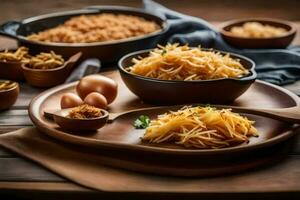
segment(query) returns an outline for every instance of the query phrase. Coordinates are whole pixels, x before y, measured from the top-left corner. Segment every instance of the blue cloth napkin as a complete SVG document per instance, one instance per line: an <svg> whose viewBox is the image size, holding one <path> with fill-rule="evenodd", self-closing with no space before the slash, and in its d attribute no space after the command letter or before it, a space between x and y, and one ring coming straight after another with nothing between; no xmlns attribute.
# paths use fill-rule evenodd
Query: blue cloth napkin
<svg viewBox="0 0 300 200"><path fill-rule="evenodd" d="M191 46L200 46L206 48L214 48L220 50L232 52L246 56L255 61L256 65L256 70L258 74L258 79L259 79L279 85L284 85L292 83L300 79L300 47L290 47L287 49L262 49L258 50L238 49L232 47L225 43L218 31L215 27L203 19L185 15L174 11L167 8L151 0L143 0L145 10L162 17L167 20L170 25L170 29L162 39L161 44L168 42L172 43L177 42L181 44L188 44Z"/></svg>

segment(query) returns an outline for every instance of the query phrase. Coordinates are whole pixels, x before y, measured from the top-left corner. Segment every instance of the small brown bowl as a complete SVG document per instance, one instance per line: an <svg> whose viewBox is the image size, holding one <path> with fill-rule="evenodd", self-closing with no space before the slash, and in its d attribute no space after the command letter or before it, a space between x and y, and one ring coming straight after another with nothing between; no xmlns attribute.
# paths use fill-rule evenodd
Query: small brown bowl
<svg viewBox="0 0 300 200"><path fill-rule="evenodd" d="M102 127L106 124L109 116L109 113L105 110L101 109L102 114L103 115L97 118L81 119L75 119L67 117L67 116L72 109L73 108L68 108L70 109L63 109L54 113L53 116L54 121L63 129L71 131L94 131L101 128Z"/></svg>
<svg viewBox="0 0 300 200"><path fill-rule="evenodd" d="M295 36L297 31L295 27L292 23L286 21L274 19L260 18L253 18L248 19L244 19L228 21L222 25L220 32L224 40L229 44L235 47L240 48L246 48L251 49L258 48L256 49L267 48L285 48L289 45L290 45L293 40ZM245 23L247 23L248 22L258 22L264 25L270 25L276 27L283 28L287 30L287 33L281 36L268 38L247 38L235 36L234 34L230 32L231 28L235 26L241 26Z"/></svg>
<svg viewBox="0 0 300 200"><path fill-rule="evenodd" d="M23 64L20 62L9 62L0 61L0 79L4 79L18 81L23 81L24 79L24 77L21 65Z"/></svg>
<svg viewBox="0 0 300 200"><path fill-rule="evenodd" d="M230 56L235 59L239 59L242 65L250 71L249 75L239 78L227 78L208 80L189 81L167 80L161 80L152 78L148 78L143 76L132 74L125 69L133 64L131 59L135 58L148 56L150 50L145 50L132 53L125 56L119 61L118 66L122 79L128 88L135 94L143 100L152 104L163 105L168 105L192 103L219 103L217 104L230 103L245 92L256 79L255 64L252 60L240 55L230 53ZM229 53L226 52L216 51L224 55Z"/></svg>
<svg viewBox="0 0 300 200"><path fill-rule="evenodd" d="M9 89L5 90L0 90L0 110L4 110L10 108L16 101L18 97L20 89L19 90L19 85L17 82L16 85L13 87ZM0 80L0 82L5 81L7 80Z"/></svg>
<svg viewBox="0 0 300 200"><path fill-rule="evenodd" d="M45 88L55 86L63 83L67 79L75 64L78 61L82 54L81 52L78 53L72 56L60 67L53 69L34 69L27 67L26 64L22 64L22 68L26 81L31 85L37 87Z"/></svg>

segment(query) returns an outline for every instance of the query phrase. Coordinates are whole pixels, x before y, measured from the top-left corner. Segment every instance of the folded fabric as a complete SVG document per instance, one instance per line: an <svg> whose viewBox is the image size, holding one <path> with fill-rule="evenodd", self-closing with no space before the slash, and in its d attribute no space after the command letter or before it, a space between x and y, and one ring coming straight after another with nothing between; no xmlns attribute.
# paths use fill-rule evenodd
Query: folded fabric
<svg viewBox="0 0 300 200"><path fill-rule="evenodd" d="M100 70L101 64L99 60L100 59L94 58L90 58L83 61L83 62L79 64L76 69L74 69L68 78L65 82L66 83L73 82L78 80L87 75L98 73Z"/></svg>
<svg viewBox="0 0 300 200"><path fill-rule="evenodd" d="M257 50L241 49L237 49L230 46L224 41L216 28L205 20L198 18L182 14L171 10L151 0L143 0L145 10L162 17L166 19L170 25L170 29L169 30L162 39L160 43L170 42L172 43L177 42L183 44L188 44L191 46L199 46L207 48L214 48L220 50L232 52L244 55L254 60L256 64L256 70L258 73L258 78L278 85L284 85L292 83L300 79L300 47L291 47L287 49L263 49Z"/></svg>

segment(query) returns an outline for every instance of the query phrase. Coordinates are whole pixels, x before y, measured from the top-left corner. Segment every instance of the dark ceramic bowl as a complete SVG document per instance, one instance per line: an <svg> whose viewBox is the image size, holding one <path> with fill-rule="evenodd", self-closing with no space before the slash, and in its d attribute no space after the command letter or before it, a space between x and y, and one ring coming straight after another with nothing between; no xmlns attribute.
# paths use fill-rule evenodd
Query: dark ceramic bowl
<svg viewBox="0 0 300 200"><path fill-rule="evenodd" d="M297 31L295 27L292 23L285 21L273 19L258 18L254 18L252 19L248 19L234 20L224 23L224 24L221 29L220 32L225 41L229 44L235 47L240 48L246 48L250 49L257 48L285 48L289 45L290 45L293 40L295 36ZM268 38L245 38L236 36L230 32L231 28L235 26L242 26L242 25L247 22L257 22L261 23L265 25L270 25L276 27L283 28L287 30L287 33L281 36Z"/></svg>
<svg viewBox="0 0 300 200"><path fill-rule="evenodd" d="M132 65L132 58L148 56L150 50L144 50L142 51L134 52L123 57L118 64L119 71L124 82L129 89L144 101L153 104L165 105L195 103L205 103L224 104L232 102L246 91L255 80L256 78L255 63L250 59L240 55L230 53L230 56L235 59L239 59L242 65L250 71L249 75L239 78L228 78L209 80L190 81L164 80L155 79L129 73L126 68ZM218 51L222 54L227 54L227 52Z"/></svg>
<svg viewBox="0 0 300 200"><path fill-rule="evenodd" d="M19 93L19 85L17 82L16 85L13 87L9 89L5 90L0 90L0 110L4 110L10 108L16 101L18 97ZM0 80L0 82L4 81L6 80Z"/></svg>

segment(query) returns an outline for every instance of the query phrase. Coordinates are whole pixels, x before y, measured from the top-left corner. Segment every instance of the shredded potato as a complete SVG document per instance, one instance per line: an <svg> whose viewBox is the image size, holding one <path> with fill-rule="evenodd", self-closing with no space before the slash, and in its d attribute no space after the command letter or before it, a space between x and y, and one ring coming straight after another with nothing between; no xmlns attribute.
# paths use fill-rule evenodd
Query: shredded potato
<svg viewBox="0 0 300 200"><path fill-rule="evenodd" d="M0 91L3 91L8 90L12 88L16 87L17 83L12 81L0 81Z"/></svg>
<svg viewBox="0 0 300 200"><path fill-rule="evenodd" d="M135 64L127 68L130 73L147 77L166 80L183 80L185 81L202 80L235 77L241 77L249 74L249 71L243 67L239 60L232 59L229 54L225 55L211 51L205 51L198 48L191 48L186 45L181 47L177 44L169 44L164 47L160 46L152 51L151 51L148 57L142 58L135 58L131 61Z"/></svg>
<svg viewBox="0 0 300 200"><path fill-rule="evenodd" d="M31 57L26 66L27 67L34 69L52 69L57 68L63 65L65 61L64 60L61 55L55 54L52 50L50 53L46 53L42 52L39 54L35 56Z"/></svg>
<svg viewBox="0 0 300 200"><path fill-rule="evenodd" d="M18 62L27 63L31 57L28 52L28 48L24 47L20 47L15 51L14 52L6 50L2 52L0 52L0 61L5 62Z"/></svg>
<svg viewBox="0 0 300 200"><path fill-rule="evenodd" d="M171 112L159 115L157 119L151 121L142 139L151 143L160 143L169 141L173 141L185 147L204 148L218 148L227 147L236 144L248 142L250 136L258 136L258 133L255 127L253 127L254 122L249 120L245 117L243 117L236 113L232 113L230 109L224 109L220 110L210 107L185 107L175 112Z"/></svg>
<svg viewBox="0 0 300 200"><path fill-rule="evenodd" d="M269 38L273 37L280 36L284 35L287 31L286 29L269 25L264 25L260 23L256 22L249 22L245 23L241 26L235 26L231 28L230 32L236 36L248 38Z"/></svg>

